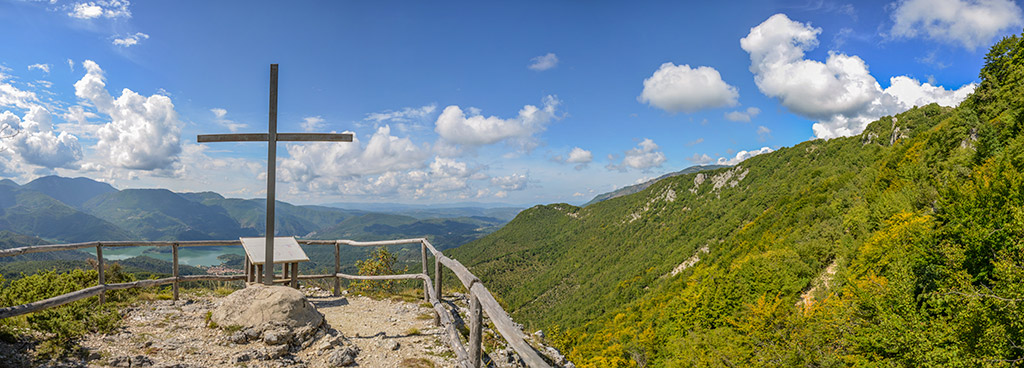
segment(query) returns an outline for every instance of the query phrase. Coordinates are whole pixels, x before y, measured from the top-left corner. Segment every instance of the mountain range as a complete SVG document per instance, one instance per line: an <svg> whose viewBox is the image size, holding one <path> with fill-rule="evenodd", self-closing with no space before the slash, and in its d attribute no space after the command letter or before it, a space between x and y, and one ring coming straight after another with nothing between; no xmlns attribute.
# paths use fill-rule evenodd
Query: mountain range
<svg viewBox="0 0 1024 368"><path fill-rule="evenodd" d="M1012 367L1024 361L1024 185L1024 37L1005 38L989 51L975 92L956 108L927 105L871 122L859 135L806 142L748 159L735 166L664 178L637 192L578 207L566 204L536 206L523 211L502 229L446 253L466 264L499 299L518 322L540 330L579 367L742 367L793 366L820 367Z"/></svg>

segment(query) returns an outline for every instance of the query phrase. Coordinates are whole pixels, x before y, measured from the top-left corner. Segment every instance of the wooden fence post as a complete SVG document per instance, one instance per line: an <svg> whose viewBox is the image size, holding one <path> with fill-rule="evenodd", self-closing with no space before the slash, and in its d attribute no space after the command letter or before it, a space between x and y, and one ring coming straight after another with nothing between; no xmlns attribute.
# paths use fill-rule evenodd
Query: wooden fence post
<svg viewBox="0 0 1024 368"><path fill-rule="evenodd" d="M105 279L104 266L102 251L102 244L98 243L96 247L97 262L98 272L98 285L106 285ZM99 303L102 304L105 302L105 290L99 294Z"/></svg>
<svg viewBox="0 0 1024 368"><path fill-rule="evenodd" d="M470 308L470 324L469 349L470 362L472 367L477 368L481 367L482 339L482 309L481 304L478 298L470 292L471 303Z"/></svg>
<svg viewBox="0 0 1024 368"><path fill-rule="evenodd" d="M435 297L440 304L442 295L442 266L439 255L435 255L435 268L434 285ZM436 326L441 326L440 314L435 313L434 321Z"/></svg>
<svg viewBox="0 0 1024 368"><path fill-rule="evenodd" d="M172 285L173 295L173 300L176 301L179 299L179 280L178 282L179 274L178 244L173 242L172 247L172 268L173 276L175 279Z"/></svg>
<svg viewBox="0 0 1024 368"><path fill-rule="evenodd" d="M334 274L335 272L334 283L334 296L340 296L340 277L337 276L338 273L340 273L340 242L335 242L335 269Z"/></svg>
<svg viewBox="0 0 1024 368"><path fill-rule="evenodd" d="M299 263L297 262L293 262L291 266L291 286L295 289L299 289L298 278L298 271Z"/></svg>
<svg viewBox="0 0 1024 368"><path fill-rule="evenodd" d="M421 256L422 270L424 274L427 274L427 249L426 244L421 241ZM425 281L423 288L423 297L424 301L429 303L430 297L428 291L427 283Z"/></svg>

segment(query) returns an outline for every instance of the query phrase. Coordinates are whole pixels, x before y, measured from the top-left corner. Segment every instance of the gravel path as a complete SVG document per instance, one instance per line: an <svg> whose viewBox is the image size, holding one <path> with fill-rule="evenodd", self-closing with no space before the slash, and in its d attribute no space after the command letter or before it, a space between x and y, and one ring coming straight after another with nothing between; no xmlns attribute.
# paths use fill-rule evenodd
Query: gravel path
<svg viewBox="0 0 1024 368"><path fill-rule="evenodd" d="M228 340L230 333L217 328L208 328L206 318L207 312L216 307L217 298L208 296L184 296L178 302L164 301L141 302L124 311L123 327L115 334L87 336L81 344L91 352L91 357L83 364L89 367L143 367L166 368L221 367L277 367L316 368L338 366L330 362L331 350L316 348L321 344L315 343L300 351L273 354L274 347L258 342L236 344ZM326 322L359 348L353 367L456 367L455 354L439 339L443 330L433 326L432 309L396 299L375 300L364 296L308 296L309 300L325 315ZM324 295L328 293L314 290L306 293Z"/></svg>

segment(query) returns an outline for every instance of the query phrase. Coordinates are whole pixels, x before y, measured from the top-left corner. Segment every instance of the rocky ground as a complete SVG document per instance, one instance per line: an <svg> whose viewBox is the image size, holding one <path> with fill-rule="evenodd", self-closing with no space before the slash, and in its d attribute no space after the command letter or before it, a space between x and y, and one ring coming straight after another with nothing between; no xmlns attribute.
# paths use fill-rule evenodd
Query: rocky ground
<svg viewBox="0 0 1024 368"><path fill-rule="evenodd" d="M122 327L110 334L88 336L79 343L88 353L84 360L28 364L24 357L0 356L0 367L143 367L166 368L217 367L305 367L312 368L353 366L362 367L457 367L454 354L442 339L443 329L433 325L433 308L418 301L407 301L400 298L378 299L357 295L332 296L323 289L303 289L307 299L323 317L323 322L315 326L294 327L281 324L265 324L253 327L231 326L211 326L220 305L225 304L228 297L183 294L179 301L168 300L139 302L124 311ZM506 346L491 348L484 362L491 367L515 367L522 366L517 356ZM541 350L559 366L572 366L554 349L541 346ZM465 309L465 297L457 294L449 298L451 308ZM485 334L497 335L485 328ZM535 335L530 340L539 340Z"/></svg>

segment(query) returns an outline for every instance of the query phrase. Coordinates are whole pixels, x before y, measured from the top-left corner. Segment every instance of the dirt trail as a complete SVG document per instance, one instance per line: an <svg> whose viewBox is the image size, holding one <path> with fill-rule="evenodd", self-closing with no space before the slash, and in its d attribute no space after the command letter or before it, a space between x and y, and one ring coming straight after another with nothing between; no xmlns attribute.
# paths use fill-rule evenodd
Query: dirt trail
<svg viewBox="0 0 1024 368"><path fill-rule="evenodd" d="M230 332L207 327L206 314L216 307L218 297L183 295L181 300L140 302L125 310L122 328L112 334L87 336L81 343L89 352L90 357L80 362L61 362L57 366L180 368L217 367L285 367L308 368L332 367L330 350L317 349L317 342L303 350L273 355L274 348L261 342L234 343L229 340ZM456 367L455 354L439 339L443 330L433 326L432 310L417 303L392 299L376 300L362 296L333 297L321 290L305 290L309 299L326 318L326 322L359 348L353 367ZM45 363L39 366L53 366Z"/></svg>

